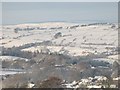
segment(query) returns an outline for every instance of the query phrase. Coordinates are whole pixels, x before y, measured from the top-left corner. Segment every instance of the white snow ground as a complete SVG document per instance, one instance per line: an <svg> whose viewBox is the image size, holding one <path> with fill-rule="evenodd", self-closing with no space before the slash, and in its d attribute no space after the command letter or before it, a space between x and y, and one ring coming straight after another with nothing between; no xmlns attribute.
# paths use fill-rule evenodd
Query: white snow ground
<svg viewBox="0 0 120 90"><path fill-rule="evenodd" d="M60 23L46 23L42 24L25 24L9 26L5 26L3 27L2 38L4 38L0 40L2 40L2 46L8 47L24 45L24 44L36 42L40 42L49 40L53 42L53 44L58 45L64 45L76 47L88 47L88 45L85 45L90 43L94 45L89 45L89 47L95 48L99 47L100 50L103 49L108 46L109 47L113 47L117 46L118 42L117 43L118 35L118 30L114 29L111 28L111 25L107 24L108 25L95 25L83 27L80 26L75 29L67 29L65 28L73 26L76 24ZM38 29L30 30L26 30L18 31L18 33L15 33L13 29L18 27L23 29L29 27L37 28L35 27L44 28L48 28L45 30L36 30ZM54 39L54 35L58 32L60 32L62 33L62 37L58 38L59 39ZM49 28L54 28L59 26L60 27L64 27L61 29L56 29L52 30ZM110 44L105 46L104 44ZM70 45L67 45L68 44ZM101 45L102 44L104 45Z"/></svg>
<svg viewBox="0 0 120 90"><path fill-rule="evenodd" d="M58 22L56 23L51 23L33 24L25 24L13 25L3 26L2 31L2 35L0 39L0 46L3 46L7 48L12 48L10 47L17 46L15 47L21 46L25 44L40 42L47 41L51 41L52 43L52 45L44 45L34 46L27 48L21 50L24 51L29 51L33 52L37 51L41 52L41 51L45 52L48 51L54 53L56 52L57 53L67 54L73 56L85 56L91 54L91 53L96 54L100 54L105 52L109 55L107 58L103 58L93 59L96 60L105 61L111 63L111 64L116 60L118 60L117 50L115 53L115 50L118 46L118 32L117 25L113 28L114 25L112 24L99 24L92 25L82 26L78 24L68 23L62 23ZM0 60L15 60L19 59L19 57L7 56L0 56ZM75 85L79 82L74 81L74 82L65 85L69 88L73 88L73 86L78 89L79 85ZM0 71L1 74L0 75L11 74L15 74L19 72ZM61 32L62 36L58 38L54 38L54 35L59 32ZM96 85L88 86L90 88L99 88L102 86L94 86ZM21 29L17 32L15 32L14 28L18 28ZM26 28L32 28L35 30L26 30ZM76 26L79 25L78 27L72 28L70 28ZM80 81L79 84L81 84Z"/></svg>
<svg viewBox="0 0 120 90"><path fill-rule="evenodd" d="M118 46L118 31L117 27L119 27L115 24L96 24L83 26L78 24L69 23L65 23L57 22L56 23L52 22L50 23L32 24L25 24L13 25L3 26L2 34L2 38L0 39L1 44L0 45L5 47L7 48L15 46L22 46L22 45L31 43L48 41L52 42L52 45L43 45L21 49L24 51L29 51L34 52L38 50L39 52L43 51L43 52L47 50L48 51L53 53L57 52L58 53L66 54L74 56L85 56L92 53L96 54L105 53L103 52L110 54L117 54L117 52L113 52ZM59 32L61 32L62 36L58 38L54 38L54 35ZM110 61L115 60L116 60L117 56L116 56L112 55L114 56L109 56L107 60L113 59ZM16 28L17 28L21 29L16 33L14 29ZM34 30L25 30L28 29L31 28ZM78 25L80 26L77 26Z"/></svg>
<svg viewBox="0 0 120 90"><path fill-rule="evenodd" d="M11 56L0 56L0 61L10 61L19 60L23 60L28 61L28 59L19 57Z"/></svg>

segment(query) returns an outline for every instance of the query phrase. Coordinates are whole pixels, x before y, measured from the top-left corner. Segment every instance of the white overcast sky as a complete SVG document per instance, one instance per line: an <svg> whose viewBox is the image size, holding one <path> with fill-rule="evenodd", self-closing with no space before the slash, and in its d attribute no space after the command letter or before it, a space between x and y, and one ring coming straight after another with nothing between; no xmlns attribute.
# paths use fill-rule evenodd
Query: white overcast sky
<svg viewBox="0 0 120 90"><path fill-rule="evenodd" d="M117 8L118 10L117 3L120 0L1 0L2 2L6 2L1 4L0 5L2 8L2 15L0 13L0 16L3 20L3 24L16 24L23 23L36 22L53 21L74 21L79 20L77 21L84 20L96 20L110 22L108 21L112 22L117 21L118 14ZM73 3L69 4L59 3L47 3L49 4L43 3L36 3L39 2L90 2L86 4L78 3ZM33 2L35 3L25 3L24 2ZM112 3L104 3L106 2L114 2ZM95 3L96 2L102 2L101 4L99 3ZM14 3L6 3L7 2L12 2ZM1 11L1 7L0 6L0 11ZM1 16L3 15L3 19ZM16 3L14 2L20 2ZM20 3L21 2L23 2L24 3L22 3ZM93 3L91 2L95 2Z"/></svg>

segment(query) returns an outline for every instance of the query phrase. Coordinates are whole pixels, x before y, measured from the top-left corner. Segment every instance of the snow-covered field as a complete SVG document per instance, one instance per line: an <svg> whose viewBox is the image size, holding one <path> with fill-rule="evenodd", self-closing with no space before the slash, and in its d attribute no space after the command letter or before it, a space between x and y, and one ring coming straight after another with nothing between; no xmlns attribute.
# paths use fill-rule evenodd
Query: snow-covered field
<svg viewBox="0 0 120 90"><path fill-rule="evenodd" d="M78 88L82 86L84 82L84 84L88 85L87 88L101 88L101 86L94 83L92 86L91 82L92 79L99 81L99 79L103 79L105 74L106 75L111 74L108 76L114 75L115 71L111 72L112 68L111 68L114 62L117 61L118 63L118 28L117 24L103 23L85 24L67 23L58 22L54 22L50 23L30 24L25 24L13 25L3 26L2 31L1 29L2 35L0 39L0 44L1 48L3 46L5 50L4 51L4 56L0 56L0 61L4 62L4 66L3 68L7 70L2 70L0 71L0 75L9 75L11 74L24 73L16 69L21 69L26 70L30 69L32 71L44 72L48 75L52 72L55 73L55 71L59 73L60 73L61 77L65 75L60 71L68 72L64 74L66 75L70 75L70 74L74 75L74 71L76 73L76 77L72 77L77 79L80 77L78 73L79 71L84 73L80 73L81 77L81 81L75 81L64 84L66 87L71 88ZM95 75L101 75L97 78L93 78L91 79L87 78L90 74L90 77L93 76L93 70ZM60 72L57 68L52 68L52 65L59 68ZM50 67L51 72L46 73L47 72ZM42 75L41 73L39 74L41 75L37 74L38 76ZM86 76L83 79L82 76ZM25 57L28 55L30 57ZM36 78L33 74L34 77L31 78ZM14 70L9 70L9 69L13 69ZM69 82L69 79L65 79L68 80ZM5 66L8 65L8 67ZM16 53L17 50L17 55ZM5 53L8 52L7 54ZM55 53L53 54L50 53ZM10 54L11 56L8 55ZM65 55L66 57L63 56ZM57 60L62 60L60 61ZM98 61L96 62L93 61Z"/></svg>
<svg viewBox="0 0 120 90"><path fill-rule="evenodd" d="M79 24L71 23L54 22L50 23L32 24L25 24L13 25L3 26L2 35L0 43L2 43L0 45L6 47L6 48L10 48L14 46L18 47L27 44L36 43L40 43L40 44L36 46L32 46L27 48L22 49L21 51L39 52L43 52L64 54L72 56L85 56L91 54L99 54L104 53L109 56L108 57L103 59L95 59L98 60L109 61L109 63L113 63L115 61L113 60L118 60L117 50L118 44L118 28L117 24L111 24L107 23L103 24ZM2 57L0 57L2 60L9 57L4 56ZM57 38L55 38L56 33L57 34L60 33Z"/></svg>
<svg viewBox="0 0 120 90"><path fill-rule="evenodd" d="M110 52L115 50L118 44L118 32L117 25L111 24L100 24L86 25L82 25L70 23L62 23L58 22L56 23L51 23L33 24L24 24L9 26L5 26L3 27L1 47L2 46L6 47L21 46L25 44L40 42L49 41L53 44L51 45L46 45L40 46L42 45L35 47L31 47L23 49L23 51L31 51L33 52L37 50L40 51L44 48L45 49L49 50L51 52L61 52L59 53L68 52L66 53L74 56L87 55L90 53L92 53L96 54L106 52L110 53ZM60 32L61 34L61 36L57 38L53 37L56 36L54 35ZM16 33L15 31L16 27L18 31Z"/></svg>
<svg viewBox="0 0 120 90"><path fill-rule="evenodd" d="M0 60L3 61L10 61L14 60L12 61L19 60L23 60L28 61L28 59L24 58L17 57L13 56L0 56Z"/></svg>
<svg viewBox="0 0 120 90"><path fill-rule="evenodd" d="M14 69L11 70L7 69L9 70L4 70L0 71L0 76L3 75L8 75L19 74L17 73L21 74L19 73L25 73L23 71L15 69L13 70Z"/></svg>

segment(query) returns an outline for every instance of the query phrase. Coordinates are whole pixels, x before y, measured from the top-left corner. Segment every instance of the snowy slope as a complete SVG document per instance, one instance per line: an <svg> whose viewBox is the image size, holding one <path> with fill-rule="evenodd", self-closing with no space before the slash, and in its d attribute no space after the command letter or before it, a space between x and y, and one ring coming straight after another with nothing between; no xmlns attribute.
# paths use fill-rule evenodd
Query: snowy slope
<svg viewBox="0 0 120 90"><path fill-rule="evenodd" d="M28 61L28 59L19 57L11 56L0 56L0 61L10 61L19 60L23 60Z"/></svg>
<svg viewBox="0 0 120 90"><path fill-rule="evenodd" d="M114 24L96 24L83 26L78 24L68 23L62 23L58 22L56 23L50 23L32 24L22 24L10 26L4 26L3 29L1 46L7 47L20 46L24 45L25 44L40 42L48 41L52 42L52 45L50 46L45 46L45 48L49 49L50 52L57 52L61 53L66 52L71 55L77 56L82 55L87 55L90 53L94 53L98 54L99 53L108 52L108 54L115 50L118 44L118 31L117 26L116 24L113 28ZM42 47L44 47L44 44L43 46L40 46L27 48L23 49L26 51L26 50L34 52L34 51L39 50L40 52L41 48ZM62 36L58 38L54 38L54 35L59 32L61 32ZM18 28L19 28L18 32L16 34L15 29ZM32 28L34 30L28 30Z"/></svg>

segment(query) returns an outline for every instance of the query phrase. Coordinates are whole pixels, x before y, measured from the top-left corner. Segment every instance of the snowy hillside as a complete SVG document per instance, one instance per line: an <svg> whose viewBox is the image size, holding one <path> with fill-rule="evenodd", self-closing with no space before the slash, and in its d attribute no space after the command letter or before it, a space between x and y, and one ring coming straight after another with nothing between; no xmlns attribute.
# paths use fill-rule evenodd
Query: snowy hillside
<svg viewBox="0 0 120 90"><path fill-rule="evenodd" d="M84 24L70 23L54 22L50 22L52 23L29 24L10 25L4 26L3 27L1 31L2 35L0 39L0 45L2 48L2 56L0 56L0 60L2 63L2 69L0 72L2 76L3 86L4 87L16 87L18 86L23 88L23 86L30 85L35 86L37 88L42 87L46 87L47 83L51 85L52 84L55 88L57 80L60 85L60 87L69 88L91 88L96 87L94 88L109 87L117 87L116 82L112 81L110 85L112 86L107 86L106 83L108 83L109 78L107 77L114 78L118 78L118 70L120 62L119 63L118 54L118 28L117 24L103 23ZM63 79L64 83L60 83ZM50 83L53 81L54 83ZM32 83L29 82L31 81Z"/></svg>
<svg viewBox="0 0 120 90"><path fill-rule="evenodd" d="M31 43L42 43L43 45L22 49L25 50L31 51L33 52L37 50L39 51L44 48L43 47L47 49L51 52L58 52L62 53L66 51L68 54L76 56L81 55L86 55L90 53L101 53L106 52L110 53L110 52L115 50L118 44L118 35L117 25L111 24L94 24L82 25L70 23L45 23L41 24L24 24L9 26L4 26L3 28L2 42L2 46L7 47L20 46ZM58 33L62 34L61 35L60 37L55 38L55 35Z"/></svg>

